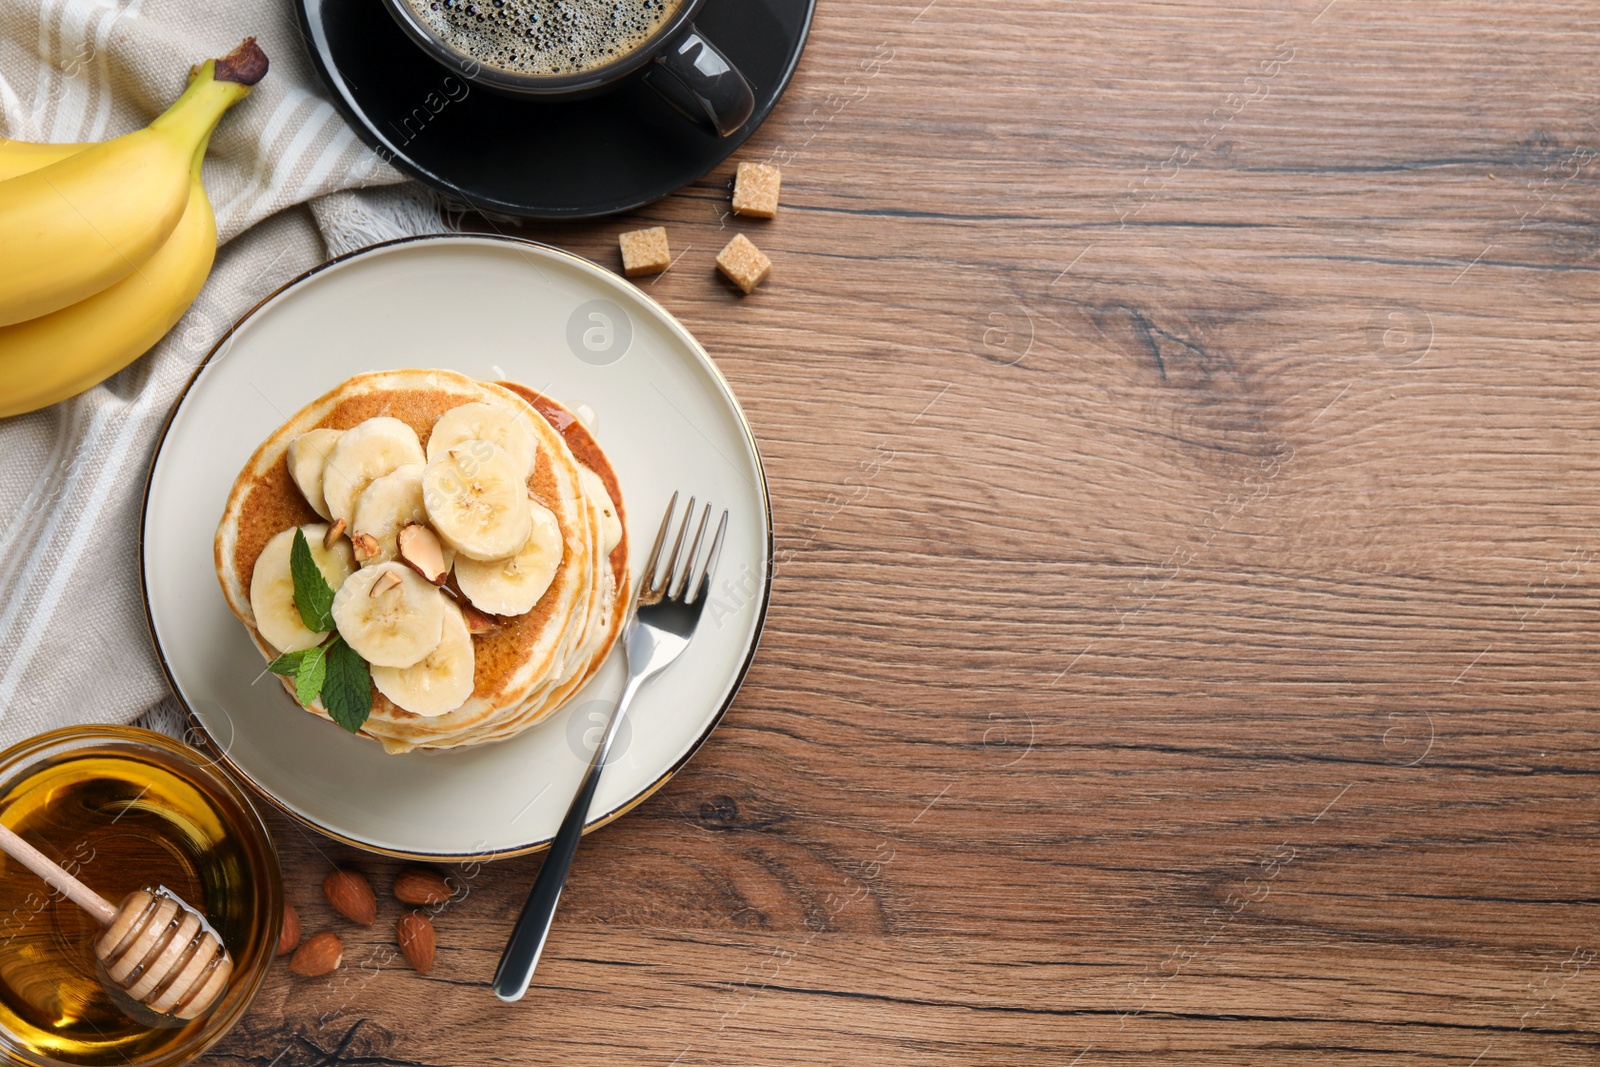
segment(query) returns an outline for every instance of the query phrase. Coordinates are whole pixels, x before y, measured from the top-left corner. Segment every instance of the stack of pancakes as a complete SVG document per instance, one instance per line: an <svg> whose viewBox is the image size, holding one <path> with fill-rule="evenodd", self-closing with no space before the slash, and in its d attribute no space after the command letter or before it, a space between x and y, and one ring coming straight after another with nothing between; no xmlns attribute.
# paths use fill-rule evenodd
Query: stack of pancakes
<svg viewBox="0 0 1600 1067"><path fill-rule="evenodd" d="M435 424L444 413L464 404L503 405L534 431L537 446L527 481L528 498L551 512L560 528L559 561L549 585L530 610L508 617L475 612L452 572L437 593L481 625L472 625L472 687L462 704L442 713L418 714L405 710L374 687L371 710L359 732L379 740L389 753L464 746L507 738L551 715L598 670L619 633L627 602L627 547L620 486L602 450L580 420L556 402L516 383L489 383L441 370L404 370L355 376L301 410L270 436L249 460L233 486L215 538L215 566L227 601L268 661L290 649L276 648L264 638L252 606L252 580L258 558L272 538L296 527L310 528L327 518L327 505L319 498L315 508L290 468L290 442L318 428L344 431L375 418L397 419L409 426L425 448ZM348 551L335 521L328 545ZM319 700L306 710L327 717ZM292 700L294 683L284 679Z"/></svg>

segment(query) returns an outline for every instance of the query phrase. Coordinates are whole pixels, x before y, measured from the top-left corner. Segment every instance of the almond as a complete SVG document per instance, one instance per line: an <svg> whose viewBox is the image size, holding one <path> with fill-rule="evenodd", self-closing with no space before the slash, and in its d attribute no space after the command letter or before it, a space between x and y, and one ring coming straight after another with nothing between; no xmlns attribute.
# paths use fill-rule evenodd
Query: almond
<svg viewBox="0 0 1600 1067"><path fill-rule="evenodd" d="M331 548L333 545L344 532L347 524L345 519L341 518L336 520L325 535L324 540L324 544L326 548Z"/></svg>
<svg viewBox="0 0 1600 1067"><path fill-rule="evenodd" d="M443 585L449 573L444 561L443 548L438 538L432 530L420 524L412 523L402 528L397 537L397 548L400 558L426 580L435 585Z"/></svg>
<svg viewBox="0 0 1600 1067"><path fill-rule="evenodd" d="M284 913L280 937L275 954L280 956L293 951L299 945L301 938L301 924L297 911L292 904L286 902L284 906Z"/></svg>
<svg viewBox="0 0 1600 1067"><path fill-rule="evenodd" d="M394 895L401 902L412 905L436 905L445 903L452 895L452 890L446 880L434 871L419 866L403 869L396 877L393 888Z"/></svg>
<svg viewBox="0 0 1600 1067"><path fill-rule="evenodd" d="M381 547L376 538L366 533L358 532L350 536L354 554L358 561L370 560L377 557L381 551Z"/></svg>
<svg viewBox="0 0 1600 1067"><path fill-rule="evenodd" d="M400 917L396 926L396 938L402 953L413 968L420 974L427 974L433 965L436 949L435 932L428 918L417 912L410 912Z"/></svg>
<svg viewBox="0 0 1600 1067"><path fill-rule="evenodd" d="M501 627L501 621L493 615L487 614L465 602L459 604L470 635L482 635L496 633Z"/></svg>
<svg viewBox="0 0 1600 1067"><path fill-rule="evenodd" d="M374 891L366 878L358 872L335 870L327 876L323 884L324 894L336 911L353 921L362 925L369 925L375 920L377 909Z"/></svg>
<svg viewBox="0 0 1600 1067"><path fill-rule="evenodd" d="M293 973L306 977L320 977L331 973L339 967L342 961L343 944L335 933L325 931L314 935L297 949L288 966Z"/></svg>
<svg viewBox="0 0 1600 1067"><path fill-rule="evenodd" d="M375 581L369 591L369 596L377 597L401 585L402 581L401 575L393 571L387 571Z"/></svg>

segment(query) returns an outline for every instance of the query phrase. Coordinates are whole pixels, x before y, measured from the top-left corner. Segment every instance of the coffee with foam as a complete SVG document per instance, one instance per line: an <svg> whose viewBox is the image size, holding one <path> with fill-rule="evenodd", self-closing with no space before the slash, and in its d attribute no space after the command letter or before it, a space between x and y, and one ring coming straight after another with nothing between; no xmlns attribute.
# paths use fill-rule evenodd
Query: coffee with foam
<svg viewBox="0 0 1600 1067"><path fill-rule="evenodd" d="M406 0L420 21L444 44L482 65L521 75L555 77L579 74L608 66L650 42L680 7L683 0Z"/></svg>

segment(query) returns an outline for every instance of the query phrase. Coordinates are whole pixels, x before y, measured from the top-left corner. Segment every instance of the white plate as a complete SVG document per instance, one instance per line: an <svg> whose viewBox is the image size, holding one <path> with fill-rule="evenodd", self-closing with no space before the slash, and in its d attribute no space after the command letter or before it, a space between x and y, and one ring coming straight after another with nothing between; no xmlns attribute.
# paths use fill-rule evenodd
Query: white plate
<svg viewBox="0 0 1600 1067"><path fill-rule="evenodd" d="M295 411L355 373L408 367L449 368L478 378L519 380L576 410L586 404L623 488L634 573L638 573L673 489L730 510L729 527L712 595L695 638L679 662L639 692L599 787L591 829L621 814L666 782L707 738L732 700L754 653L770 593L771 526L765 479L756 445L736 399L706 353L679 323L631 284L579 257L529 242L476 235L395 241L334 261L289 283L247 315L212 352L173 411L155 456L146 492L141 539L142 574L150 628L173 689L233 770L289 813L336 838L382 853L440 859L514 854L544 848L557 829L623 678L618 650L597 677L549 720L508 741L454 751L387 756L378 745L301 711L273 677L224 601L213 566L212 539L231 485L254 449Z"/></svg>

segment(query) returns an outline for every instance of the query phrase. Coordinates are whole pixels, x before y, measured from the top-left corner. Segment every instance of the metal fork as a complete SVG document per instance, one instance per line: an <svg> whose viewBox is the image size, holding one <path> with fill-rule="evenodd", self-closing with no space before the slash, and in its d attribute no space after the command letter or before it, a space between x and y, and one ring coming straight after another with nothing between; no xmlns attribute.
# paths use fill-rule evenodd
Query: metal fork
<svg viewBox="0 0 1600 1067"><path fill-rule="evenodd" d="M686 648L699 620L722 546L729 514L724 510L699 572L695 567L712 508L707 503L680 571L677 564L695 509L695 499L691 497L660 582L656 581L657 563L670 528L679 494L674 492L641 577L622 639L628 673L627 683L567 813L552 843L507 945L492 983L495 994L506 1003L521 999L526 992L551 927L559 899L573 861L610 748L635 694L645 681L672 663Z"/></svg>

